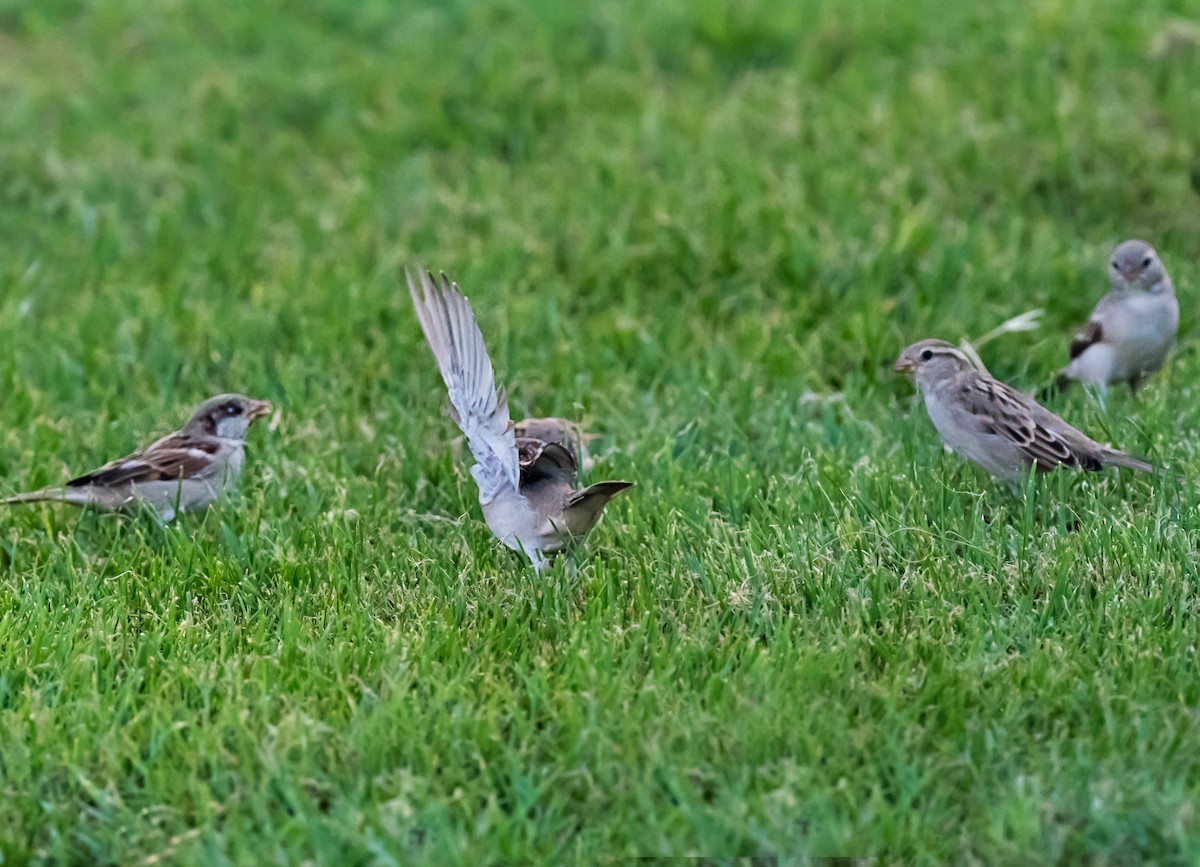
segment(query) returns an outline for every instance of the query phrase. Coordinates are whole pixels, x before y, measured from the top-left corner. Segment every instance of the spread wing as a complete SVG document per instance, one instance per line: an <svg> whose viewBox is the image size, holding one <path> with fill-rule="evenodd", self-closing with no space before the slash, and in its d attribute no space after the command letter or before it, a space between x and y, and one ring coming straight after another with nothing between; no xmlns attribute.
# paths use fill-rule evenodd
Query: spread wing
<svg viewBox="0 0 1200 867"><path fill-rule="evenodd" d="M443 273L437 282L429 272L420 273L420 292L414 285L411 274L405 271L416 314L447 388L455 420L465 435L476 462L472 472L480 491L480 503L488 503L504 488L519 490L520 466L505 393L496 386L493 368L481 333L467 299Z"/></svg>
<svg viewBox="0 0 1200 867"><path fill-rule="evenodd" d="M163 438L141 451L109 463L92 472L66 482L68 487L100 486L105 487L152 481L172 481L189 478L205 478L215 471L214 457L220 448L220 443L212 440L176 433Z"/></svg>
<svg viewBox="0 0 1200 867"><path fill-rule="evenodd" d="M961 387L965 405L978 422L983 432L1004 437L1029 457L1038 471L1045 472L1064 466L1099 472L1103 468L1101 448L1082 433L1037 404L1030 398L1005 384L986 376L972 375Z"/></svg>

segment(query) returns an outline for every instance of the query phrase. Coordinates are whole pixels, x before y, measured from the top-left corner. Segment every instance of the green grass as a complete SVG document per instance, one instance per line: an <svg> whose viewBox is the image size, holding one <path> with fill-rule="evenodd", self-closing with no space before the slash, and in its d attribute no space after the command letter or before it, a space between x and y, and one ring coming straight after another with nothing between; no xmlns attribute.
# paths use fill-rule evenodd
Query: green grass
<svg viewBox="0 0 1200 867"><path fill-rule="evenodd" d="M0 850L7 863L591 863L633 856L880 856L883 863L1195 863L1200 857L1198 508L1200 212L1200 45L1154 52L1155 37L1198 9L1181 1L990 4L673 0L652 4L573 4L550 0L420 3L0 0L0 492L49 484L122 453L179 423L208 394L233 388L276 401L278 417L255 430L241 494L169 526L42 506L0 513ZM1042 330L1004 337L983 349L993 374L1031 389L1063 363L1066 341L1104 288L1104 256L1131 235L1154 241L1181 291L1184 329L1173 364L1140 397L1116 391L1106 420L1076 391L1052 405L1086 429L1173 466L1182 479L1061 475L1039 480L1022 500L941 450L910 385L889 372L898 349L917 338L974 336L1033 306L1047 309ZM603 434L613 450L593 476L633 479L572 570L561 564L540 579L491 539L397 268L418 261L449 272L471 296L517 414L572 414Z"/></svg>

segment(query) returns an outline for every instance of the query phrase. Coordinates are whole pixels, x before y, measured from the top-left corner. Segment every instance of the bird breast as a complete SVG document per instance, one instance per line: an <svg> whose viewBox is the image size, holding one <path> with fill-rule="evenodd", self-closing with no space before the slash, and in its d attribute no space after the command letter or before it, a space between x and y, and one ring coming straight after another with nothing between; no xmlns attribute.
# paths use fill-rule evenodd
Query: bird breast
<svg viewBox="0 0 1200 867"><path fill-rule="evenodd" d="M551 512L556 516L561 516L561 503L555 512L551 504L533 501L524 494L506 488L487 503L481 504L486 523L498 540L508 548L530 554L536 551L552 552L561 548L562 543L551 519Z"/></svg>
<svg viewBox="0 0 1200 867"><path fill-rule="evenodd" d="M924 394L927 411L944 444L961 456L976 463L995 476L1007 480L1019 474L1028 463L1018 448L1003 437L985 432L979 418L956 404L952 392L958 385L955 379L925 390Z"/></svg>
<svg viewBox="0 0 1200 867"><path fill-rule="evenodd" d="M1142 293L1126 298L1111 310L1102 323L1105 340L1116 344L1145 345L1156 349L1172 342L1178 327L1179 309L1177 299L1172 295L1154 295Z"/></svg>

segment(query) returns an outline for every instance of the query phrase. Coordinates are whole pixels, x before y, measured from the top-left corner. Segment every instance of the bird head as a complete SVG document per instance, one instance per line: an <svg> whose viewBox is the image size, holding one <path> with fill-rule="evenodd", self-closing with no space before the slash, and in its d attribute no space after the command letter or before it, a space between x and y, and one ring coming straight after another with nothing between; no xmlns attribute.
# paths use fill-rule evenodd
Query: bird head
<svg viewBox="0 0 1200 867"><path fill-rule="evenodd" d="M1119 291L1154 293L1173 290L1170 279L1155 250L1146 241L1136 240L1127 240L1117 246L1110 257L1109 266L1110 281L1113 289Z"/></svg>
<svg viewBox="0 0 1200 867"><path fill-rule="evenodd" d="M964 370L975 370L974 366L963 352L948 342L938 339L926 339L906 347L900 354L893 367L893 371L912 376L918 385L925 387L930 386L949 378Z"/></svg>
<svg viewBox="0 0 1200 867"><path fill-rule="evenodd" d="M222 394L209 399L200 406L184 428L185 433L217 436L226 439L243 440L251 424L256 420L269 414L273 409L268 401L257 400L238 394Z"/></svg>

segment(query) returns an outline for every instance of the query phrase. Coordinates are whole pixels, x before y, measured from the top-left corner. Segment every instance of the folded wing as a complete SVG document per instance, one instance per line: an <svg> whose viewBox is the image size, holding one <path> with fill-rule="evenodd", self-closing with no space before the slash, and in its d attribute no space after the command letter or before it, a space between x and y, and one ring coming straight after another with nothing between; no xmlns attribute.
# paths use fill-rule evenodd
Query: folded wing
<svg viewBox="0 0 1200 867"><path fill-rule="evenodd" d="M127 483L142 483L152 481L172 481L190 478L206 478L212 475L215 469L212 458L221 446L212 440L177 433L164 437L144 450L111 462L90 473L67 481L67 487L103 486L109 487Z"/></svg>
<svg viewBox="0 0 1200 867"><path fill-rule="evenodd" d="M1062 466L1098 472L1104 465L1102 448L1080 432L1059 420L1064 432L1060 433L1039 417L1048 413L1029 398L1004 383L985 377L976 377L973 384L973 394L968 395L967 406L980 420L985 432L1004 437L1024 453L1039 472L1046 472Z"/></svg>

